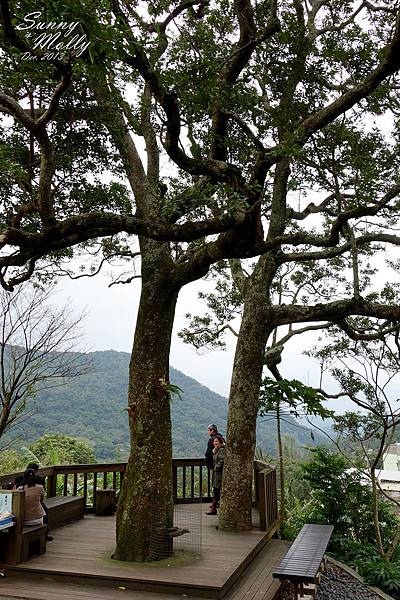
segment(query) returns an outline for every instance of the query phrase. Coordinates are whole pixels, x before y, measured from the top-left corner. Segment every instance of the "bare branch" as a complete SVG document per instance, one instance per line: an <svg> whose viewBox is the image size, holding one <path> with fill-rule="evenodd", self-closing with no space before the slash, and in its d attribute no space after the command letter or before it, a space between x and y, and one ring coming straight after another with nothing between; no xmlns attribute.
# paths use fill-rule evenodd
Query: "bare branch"
<svg viewBox="0 0 400 600"><path fill-rule="evenodd" d="M44 292L36 288L27 294L21 289L11 294L3 291L0 297L0 316L1 328L0 347L1 359L0 382L0 436L13 425L33 395L40 390L62 385L65 377L73 377L86 373L88 368L82 354L74 352L79 335L78 328L83 316L73 317L66 307L56 310L47 305L51 292Z"/></svg>

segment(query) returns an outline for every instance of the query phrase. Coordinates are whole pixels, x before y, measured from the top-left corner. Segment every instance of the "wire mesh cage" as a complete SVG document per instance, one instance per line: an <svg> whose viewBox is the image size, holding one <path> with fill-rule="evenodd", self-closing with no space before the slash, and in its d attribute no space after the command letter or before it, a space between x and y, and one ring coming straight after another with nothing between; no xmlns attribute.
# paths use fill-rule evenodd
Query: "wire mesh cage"
<svg viewBox="0 0 400 600"><path fill-rule="evenodd" d="M193 504L177 504L174 508L174 526L178 528L178 531L186 532L173 538L174 541L173 546L174 555L178 555L182 553L192 554L198 557L201 557L202 539L202 515L204 511L204 507L201 502Z"/></svg>
<svg viewBox="0 0 400 600"><path fill-rule="evenodd" d="M178 504L172 507L165 507L165 504L152 499L151 508L152 519L150 531L150 560L161 560L173 557L201 557L202 533L202 517L203 507L201 502Z"/></svg>

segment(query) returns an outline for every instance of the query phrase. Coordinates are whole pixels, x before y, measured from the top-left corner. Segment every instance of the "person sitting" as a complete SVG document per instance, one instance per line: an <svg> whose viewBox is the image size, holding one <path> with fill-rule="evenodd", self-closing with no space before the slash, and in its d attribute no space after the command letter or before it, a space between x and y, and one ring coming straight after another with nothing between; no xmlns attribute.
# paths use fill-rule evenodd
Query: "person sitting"
<svg viewBox="0 0 400 600"><path fill-rule="evenodd" d="M36 484L41 485L45 489L45 479L38 475L39 467L38 463L29 463L26 470L33 470L36 475ZM48 509L43 498L41 502L45 514L43 518L43 523L47 525L47 533L46 537L47 541L53 541L53 536L49 535L48 516ZM24 475L15 478L15 490L19 487L24 485Z"/></svg>
<svg viewBox="0 0 400 600"><path fill-rule="evenodd" d="M213 454L213 470L212 474L213 496L212 503L210 506L210 510L205 514L210 515L216 515L221 493L223 468L225 452L224 439L221 435L217 434L214 438L213 443L214 447Z"/></svg>
<svg viewBox="0 0 400 600"><path fill-rule="evenodd" d="M36 463L29 463L26 468L26 470L31 469L35 471L36 475L37 483L43 486L43 489L45 486L45 479L39 476L38 473L39 469L39 465ZM16 489L22 485L24 480L24 475L20 475L15 478L15 489Z"/></svg>
<svg viewBox="0 0 400 600"><path fill-rule="evenodd" d="M25 492L25 513L24 526L30 526L43 524L43 518L45 515L45 511L42 505L44 498L44 487L38 483L37 476L33 469L27 469L24 473L23 480L17 489Z"/></svg>

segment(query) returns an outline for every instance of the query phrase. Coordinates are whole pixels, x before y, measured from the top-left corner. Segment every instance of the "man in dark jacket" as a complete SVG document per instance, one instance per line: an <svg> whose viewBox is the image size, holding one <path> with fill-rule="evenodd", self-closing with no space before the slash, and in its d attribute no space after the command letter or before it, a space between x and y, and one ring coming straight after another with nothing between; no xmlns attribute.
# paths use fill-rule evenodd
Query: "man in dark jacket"
<svg viewBox="0 0 400 600"><path fill-rule="evenodd" d="M214 424L210 424L208 427L208 433L209 437L205 454L207 468L211 471L213 468L213 451L214 447L213 442L215 437L218 433L217 426Z"/></svg>

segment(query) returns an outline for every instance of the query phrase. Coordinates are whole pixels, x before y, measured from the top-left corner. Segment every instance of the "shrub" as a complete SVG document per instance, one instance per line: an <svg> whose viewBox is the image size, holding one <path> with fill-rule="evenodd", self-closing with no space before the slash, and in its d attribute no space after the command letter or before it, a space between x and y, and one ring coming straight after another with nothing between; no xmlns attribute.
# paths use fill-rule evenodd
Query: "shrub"
<svg viewBox="0 0 400 600"><path fill-rule="evenodd" d="M375 559L367 562L363 561L360 561L359 566L359 572L366 582L379 588L397 600L400 600L400 562L389 562L382 559Z"/></svg>

